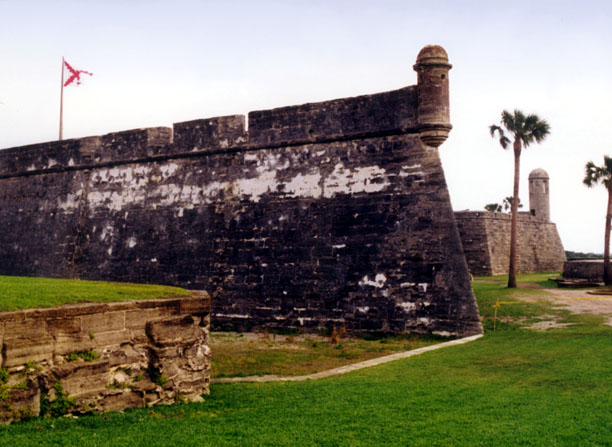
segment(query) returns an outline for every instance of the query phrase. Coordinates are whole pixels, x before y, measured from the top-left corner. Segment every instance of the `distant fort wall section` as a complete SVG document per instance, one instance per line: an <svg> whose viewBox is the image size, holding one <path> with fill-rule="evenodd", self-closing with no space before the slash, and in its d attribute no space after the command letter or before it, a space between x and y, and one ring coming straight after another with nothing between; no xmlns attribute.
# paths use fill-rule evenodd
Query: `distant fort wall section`
<svg viewBox="0 0 612 447"><path fill-rule="evenodd" d="M432 46L423 48L415 66L420 78L418 85L384 93L248 113L248 133L244 116L238 115L176 123L172 128L150 128L0 150L0 274L83 278L170 284L208 291L212 297L212 325L218 328L295 327L309 330L341 326L353 331L425 332L464 336L482 331L437 148L448 135L448 60L442 47Z"/></svg>
<svg viewBox="0 0 612 447"><path fill-rule="evenodd" d="M549 177L544 169L538 168L529 173L529 212L520 212L518 216L517 267L518 273L547 272L561 271L566 258L562 243L555 224L550 221L550 200ZM457 223L470 272L474 275L487 275L507 274L509 269L511 214L482 211L461 211L454 213Z"/></svg>
<svg viewBox="0 0 612 447"><path fill-rule="evenodd" d="M481 211L455 211L455 216L470 272L474 275L488 276L508 273L509 263L511 218L510 214ZM527 213L519 213L518 234L517 269L519 273L562 271L566 258L562 243L555 224L542 217L533 216Z"/></svg>

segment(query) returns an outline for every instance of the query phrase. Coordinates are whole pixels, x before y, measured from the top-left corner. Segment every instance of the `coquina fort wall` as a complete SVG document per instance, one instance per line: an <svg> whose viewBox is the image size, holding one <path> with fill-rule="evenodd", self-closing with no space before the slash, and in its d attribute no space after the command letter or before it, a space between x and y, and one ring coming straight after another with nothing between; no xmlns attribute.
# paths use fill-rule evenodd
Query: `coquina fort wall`
<svg viewBox="0 0 612 447"><path fill-rule="evenodd" d="M517 271L521 273L536 272L557 272L562 270L566 257L555 223L550 222L549 187L549 175L542 169L536 169L529 174L530 212L519 213L518 224ZM509 266L511 215L503 213L482 211L458 211L455 215L468 265L472 274L485 276L508 273Z"/></svg>
<svg viewBox="0 0 612 447"><path fill-rule="evenodd" d="M207 290L213 297L212 325L219 328L296 327L313 330L340 324L353 331L430 332L459 335L479 333L481 326L437 148L452 129L449 121L448 58L441 46L427 46L417 57L418 85L384 93L248 113L248 132L244 116L228 116L177 123L171 128L150 128L0 150L0 273L162 283Z"/></svg>
<svg viewBox="0 0 612 447"><path fill-rule="evenodd" d="M495 275L508 273L510 238L511 215L503 213L494 213L483 211L464 211L455 213L470 271L474 275ZM536 272L555 272L562 271L566 258L555 224L526 214L519 214L517 270L519 273Z"/></svg>

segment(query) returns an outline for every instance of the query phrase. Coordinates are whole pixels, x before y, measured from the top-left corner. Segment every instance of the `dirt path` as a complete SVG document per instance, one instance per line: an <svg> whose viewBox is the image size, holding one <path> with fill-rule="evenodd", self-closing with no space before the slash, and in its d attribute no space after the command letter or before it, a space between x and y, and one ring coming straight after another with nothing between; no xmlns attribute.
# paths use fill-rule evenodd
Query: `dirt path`
<svg viewBox="0 0 612 447"><path fill-rule="evenodd" d="M517 298L527 301L532 301L543 300L550 301L556 305L567 309L571 312L577 314L585 314L602 315L608 317L607 325L612 325L612 295L597 295L597 289L583 289L579 290L562 288L556 289L546 289L547 295L537 298L533 296L525 297L517 296ZM548 327L558 327L561 325L547 325L545 321L544 323L532 328L538 329L539 328L544 329ZM530 287L528 286L524 288L542 288L540 287Z"/></svg>
<svg viewBox="0 0 612 447"><path fill-rule="evenodd" d="M597 295L597 289L584 290L558 289L550 289L548 290L552 295L555 303L568 308L571 312L581 314L589 314L602 315L612 317L612 295ZM587 293L591 290L591 294Z"/></svg>

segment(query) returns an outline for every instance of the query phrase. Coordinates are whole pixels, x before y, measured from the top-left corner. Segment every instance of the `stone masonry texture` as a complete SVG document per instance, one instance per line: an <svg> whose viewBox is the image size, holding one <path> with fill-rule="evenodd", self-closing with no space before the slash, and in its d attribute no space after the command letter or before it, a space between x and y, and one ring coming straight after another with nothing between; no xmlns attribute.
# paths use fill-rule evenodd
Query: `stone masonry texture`
<svg viewBox="0 0 612 447"><path fill-rule="evenodd" d="M584 279L592 281L603 282L604 263L602 259L592 259L590 260L576 260L566 261L563 266L563 277L569 279Z"/></svg>
<svg viewBox="0 0 612 447"><path fill-rule="evenodd" d="M64 410L71 414L81 414L93 411L115 411L127 408L173 403L179 400L200 400L202 394L208 394L210 378L210 351L209 346L210 296L203 291L187 298L148 300L102 304L76 304L52 308L0 313L0 360L4 371L10 373L7 381L0 382L0 422L8 422L25 417L39 415L46 405L53 410L55 402L63 396L72 402Z"/></svg>
<svg viewBox="0 0 612 447"><path fill-rule="evenodd" d="M455 213L456 220L469 268L472 274L485 276L503 274L507 274L509 262L511 218L509 214L480 211L461 211ZM566 258L562 243L555 224L549 221L546 217L541 218L525 213L519 213L517 270L519 273L540 272L554 272L561 271Z"/></svg>
<svg viewBox="0 0 612 447"><path fill-rule="evenodd" d="M420 52L415 68L419 73L419 85L377 94L253 112L248 114L248 132L244 116L237 115L177 123L170 128L141 129L93 137L0 150L0 274L37 275L171 284L210 292L212 299L212 323L214 327L244 330L263 327L296 328L315 331L340 325L353 332L415 332L470 336L482 330L437 148L446 138L451 127L448 121L448 59L442 47L428 46Z"/></svg>

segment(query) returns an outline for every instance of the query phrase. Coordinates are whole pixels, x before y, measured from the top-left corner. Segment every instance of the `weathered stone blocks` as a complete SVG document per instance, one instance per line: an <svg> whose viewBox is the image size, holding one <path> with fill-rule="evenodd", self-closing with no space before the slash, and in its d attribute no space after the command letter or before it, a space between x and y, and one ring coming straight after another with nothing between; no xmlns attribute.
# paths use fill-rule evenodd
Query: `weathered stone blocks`
<svg viewBox="0 0 612 447"><path fill-rule="evenodd" d="M603 282L604 263L602 259L592 259L590 260L570 260L565 262L563 266L563 278L572 279L583 279L598 282Z"/></svg>
<svg viewBox="0 0 612 447"><path fill-rule="evenodd" d="M245 128L245 117L242 115L234 115L230 116L176 123L173 125L174 145L187 150L200 150L208 148L215 149L222 149L243 144L247 142L247 136Z"/></svg>
<svg viewBox="0 0 612 447"><path fill-rule="evenodd" d="M8 381L0 384L0 420L5 422L40 413L42 407L53 407L53 402L64 399L69 413L78 414L93 411L106 411L186 400L199 399L202 394L207 394L210 380L210 353L208 336L210 307L210 297L205 293L198 293L190 298L149 300L103 304L84 304L63 306L56 308L0 313L1 366L9 375Z"/></svg>
<svg viewBox="0 0 612 447"><path fill-rule="evenodd" d="M517 271L521 273L536 272L551 272L561 270L566 259L564 249L555 224L550 221L549 186L549 175L541 168L532 171L529 176L529 187L530 209L529 213L521 212L518 216ZM475 275L495 275L508 273L509 265L511 214L482 211L461 211L454 213L457 223L464 251L471 273Z"/></svg>
<svg viewBox="0 0 612 447"><path fill-rule="evenodd" d="M212 322L219 328L291 327L314 331L341 325L354 332L431 332L449 335L469 335L482 331L437 148L449 132L449 62L445 51L439 46L427 46L417 60L419 84L388 92L248 113L248 127L240 115L176 123L172 129L154 128L115 133L92 139L52 143L0 152L0 251L0 273L166 283L207 291L213 296ZM124 334L117 328L96 338L115 345L128 334L136 340L148 340L151 332L142 331L143 316L131 312L124 315ZM82 342L87 329L63 335L67 344L73 338Z"/></svg>
<svg viewBox="0 0 612 447"><path fill-rule="evenodd" d="M474 275L481 275L485 276L503 274L508 272L510 244L510 237L511 215L502 213L494 213L483 211L463 211L454 213L470 271ZM555 224L544 218L535 217L525 213L519 213L518 236L517 269L518 273L539 272L550 272L561 271L566 258L562 243Z"/></svg>

